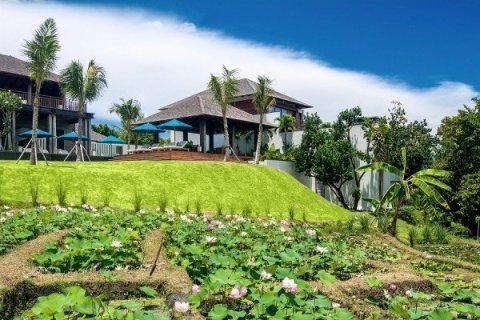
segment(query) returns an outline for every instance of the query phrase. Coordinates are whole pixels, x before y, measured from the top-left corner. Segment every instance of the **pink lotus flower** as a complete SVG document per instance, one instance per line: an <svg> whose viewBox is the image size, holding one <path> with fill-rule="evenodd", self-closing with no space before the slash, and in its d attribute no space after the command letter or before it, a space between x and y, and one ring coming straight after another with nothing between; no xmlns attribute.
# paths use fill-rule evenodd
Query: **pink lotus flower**
<svg viewBox="0 0 480 320"><path fill-rule="evenodd" d="M191 289L192 293L198 293L200 290L200 286L198 285L193 285Z"/></svg>
<svg viewBox="0 0 480 320"><path fill-rule="evenodd" d="M176 311L181 313L185 313L189 311L190 306L188 302L184 302L176 301L174 305L175 312Z"/></svg>
<svg viewBox="0 0 480 320"><path fill-rule="evenodd" d="M389 289L392 291L395 291L397 289L397 285L396 285L392 283L392 284L389 285Z"/></svg>
<svg viewBox="0 0 480 320"><path fill-rule="evenodd" d="M229 298L234 299L238 299L246 295L248 291L247 288L243 287L233 287L229 295Z"/></svg>
<svg viewBox="0 0 480 320"><path fill-rule="evenodd" d="M206 236L206 239L207 243L215 243L217 240L217 238L212 236Z"/></svg>
<svg viewBox="0 0 480 320"><path fill-rule="evenodd" d="M121 242L117 240L113 240L111 244L112 247L116 248L120 248L122 247L122 243Z"/></svg>
<svg viewBox="0 0 480 320"><path fill-rule="evenodd" d="M293 279L287 277L282 280L282 286L285 290L286 291L291 293L294 294L298 293L298 286Z"/></svg>
<svg viewBox="0 0 480 320"><path fill-rule="evenodd" d="M5 212L5 215L9 217L11 217L15 214L14 213L13 211L9 211Z"/></svg>
<svg viewBox="0 0 480 320"><path fill-rule="evenodd" d="M264 270L263 270L260 276L261 276L262 279L266 280L270 280L272 278L272 274L269 273Z"/></svg>

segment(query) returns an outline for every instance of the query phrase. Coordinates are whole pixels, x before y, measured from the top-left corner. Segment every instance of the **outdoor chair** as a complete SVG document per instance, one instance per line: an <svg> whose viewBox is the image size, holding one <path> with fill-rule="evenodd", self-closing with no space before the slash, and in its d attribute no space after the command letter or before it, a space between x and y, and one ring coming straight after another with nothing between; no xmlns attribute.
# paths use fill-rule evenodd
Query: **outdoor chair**
<svg viewBox="0 0 480 320"><path fill-rule="evenodd" d="M152 147L151 149L154 151L185 151L189 152L190 151L189 149L185 147L188 143L188 141L182 141L175 144L176 143L169 143L163 146L159 147Z"/></svg>

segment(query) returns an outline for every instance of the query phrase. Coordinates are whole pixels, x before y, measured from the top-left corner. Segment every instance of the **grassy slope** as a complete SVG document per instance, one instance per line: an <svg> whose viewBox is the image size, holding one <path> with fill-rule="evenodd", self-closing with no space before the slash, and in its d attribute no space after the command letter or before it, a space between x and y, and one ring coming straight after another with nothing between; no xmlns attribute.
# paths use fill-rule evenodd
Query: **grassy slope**
<svg viewBox="0 0 480 320"><path fill-rule="evenodd" d="M289 208L293 207L299 218L304 211L308 219L313 221L344 220L349 219L350 213L317 195L288 175L278 170L266 167L243 164L202 162L153 161L131 162L95 162L82 164L59 162L51 162L48 167L43 163L36 167L32 167L26 162L22 162L17 165L12 161L0 161L1 188L0 193L3 201L17 204L30 202L30 181L38 181L40 188L39 198L42 203L57 203L56 188L61 178L68 191L66 202L80 204L80 188L88 189L88 202L97 205L102 203L104 195L110 191L112 195L111 206L130 209L134 206L132 200L136 190L144 195L143 206L149 208L157 208L159 196L165 190L171 207L176 202L179 207L185 208L190 201L190 209L194 211L196 199L201 200L203 212L216 210L217 203L221 203L224 213L232 209L236 212L241 212L246 206L250 206L254 212L263 214L269 207L272 214L287 216Z"/></svg>

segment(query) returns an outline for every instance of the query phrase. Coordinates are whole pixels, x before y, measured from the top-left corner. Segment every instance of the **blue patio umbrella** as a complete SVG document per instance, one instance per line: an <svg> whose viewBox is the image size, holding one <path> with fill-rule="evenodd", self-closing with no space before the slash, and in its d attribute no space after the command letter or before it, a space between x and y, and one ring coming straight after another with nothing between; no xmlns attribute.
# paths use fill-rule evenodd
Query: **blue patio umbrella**
<svg viewBox="0 0 480 320"><path fill-rule="evenodd" d="M71 132L63 135L62 135L56 138L59 140L63 140L76 141L78 140L78 133L77 133L74 131ZM82 140L84 141L88 141L88 137L84 136L82 136Z"/></svg>
<svg viewBox="0 0 480 320"><path fill-rule="evenodd" d="M181 121L176 119L173 119L157 126L157 128L165 130L184 131L188 131L192 129L193 127Z"/></svg>
<svg viewBox="0 0 480 320"><path fill-rule="evenodd" d="M192 129L193 127L181 121L176 119L172 119L156 127L164 130L173 130L174 132L174 143L176 140L175 135L175 131L188 131Z"/></svg>
<svg viewBox="0 0 480 320"><path fill-rule="evenodd" d="M141 125L132 129L132 132L141 133L157 133L165 131L158 128L154 125L150 123L145 123Z"/></svg>
<svg viewBox="0 0 480 320"><path fill-rule="evenodd" d="M40 129L37 129L37 137L39 138L43 138L52 137L52 134L51 134ZM18 135L20 137L32 137L33 133L33 130L26 130L28 131L23 132Z"/></svg>
<svg viewBox="0 0 480 320"><path fill-rule="evenodd" d="M127 143L123 140L117 137L111 135L106 137L105 137L97 141L97 143L101 143L116 144L125 144Z"/></svg>

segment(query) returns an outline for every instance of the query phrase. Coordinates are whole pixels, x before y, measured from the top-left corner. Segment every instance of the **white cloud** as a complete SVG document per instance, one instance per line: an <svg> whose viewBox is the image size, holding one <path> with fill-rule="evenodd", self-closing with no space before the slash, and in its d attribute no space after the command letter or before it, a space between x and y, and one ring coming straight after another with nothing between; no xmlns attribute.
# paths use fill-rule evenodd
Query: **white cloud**
<svg viewBox="0 0 480 320"><path fill-rule="evenodd" d="M240 76L255 79L258 74L266 74L275 80L274 87L279 91L315 106L314 110L327 120L332 120L344 108L360 105L366 115L385 115L392 100L402 101L410 119L427 119L432 126L437 126L444 116L453 114L465 103L478 94L473 87L463 83L445 81L434 87L420 89L398 81L367 73L333 67L324 62L312 59L305 53L229 37L219 32L199 29L193 24L170 17L131 9L115 9L103 7L91 7L71 6L53 3L19 3L5 2L0 4L0 28L2 35L0 42L0 53L21 57L21 47L25 39L30 39L33 32L44 19L52 16L57 22L62 48L58 67L64 67L70 60L79 59L85 63L92 57L108 71L109 86L104 95L90 106L89 111L95 112L98 118L114 118L108 112L109 106L121 97L141 100L145 115L152 114L160 107L204 89L211 72L219 74L222 64L240 69Z"/></svg>

